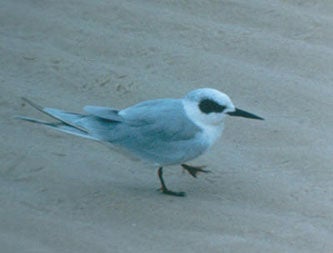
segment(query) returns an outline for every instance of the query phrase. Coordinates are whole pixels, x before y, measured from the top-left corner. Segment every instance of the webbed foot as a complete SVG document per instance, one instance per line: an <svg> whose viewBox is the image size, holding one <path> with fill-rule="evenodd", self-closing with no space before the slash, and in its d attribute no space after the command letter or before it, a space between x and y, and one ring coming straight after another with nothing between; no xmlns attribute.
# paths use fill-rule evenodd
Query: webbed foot
<svg viewBox="0 0 333 253"><path fill-rule="evenodd" d="M191 175L196 178L198 173L200 172L205 173L211 173L211 171L202 169L206 167L207 166L192 166L185 164L181 164L181 165L183 168L184 169Z"/></svg>

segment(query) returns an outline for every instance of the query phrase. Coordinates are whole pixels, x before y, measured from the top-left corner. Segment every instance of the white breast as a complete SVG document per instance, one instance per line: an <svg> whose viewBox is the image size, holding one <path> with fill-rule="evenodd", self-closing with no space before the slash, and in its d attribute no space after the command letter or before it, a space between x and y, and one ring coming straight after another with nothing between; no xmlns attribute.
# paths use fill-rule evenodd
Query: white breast
<svg viewBox="0 0 333 253"><path fill-rule="evenodd" d="M218 126L201 126L203 130L202 137L203 138L206 140L210 148L220 137L221 137L223 129L223 124L222 124Z"/></svg>
<svg viewBox="0 0 333 253"><path fill-rule="evenodd" d="M196 103L190 103L186 101L187 102L183 102L185 112L189 119L195 124L203 130L199 137L197 138L202 138L202 142L208 143L208 147L211 147L216 141L216 140L220 138L224 127L223 121L223 117L222 115L218 115L210 114L211 115L203 114L199 109L198 111L198 107Z"/></svg>

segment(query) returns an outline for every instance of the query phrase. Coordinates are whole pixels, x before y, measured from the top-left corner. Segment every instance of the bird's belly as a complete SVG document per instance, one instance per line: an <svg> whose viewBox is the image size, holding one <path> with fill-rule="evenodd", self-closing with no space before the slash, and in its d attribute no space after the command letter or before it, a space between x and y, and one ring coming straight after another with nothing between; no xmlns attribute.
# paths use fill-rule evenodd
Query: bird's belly
<svg viewBox="0 0 333 253"><path fill-rule="evenodd" d="M143 159L163 166L168 165L179 164L193 159L199 156L205 152L209 147L207 142L200 138L195 139L186 140L171 142L162 142L158 141L156 142L152 142L146 145L138 145L141 147L130 148L129 152L130 151L137 156Z"/></svg>
<svg viewBox="0 0 333 253"><path fill-rule="evenodd" d="M209 147L206 142L194 141L196 142L190 141L186 141L184 142L175 144L167 145L165 149L155 153L156 155L154 156L155 160L154 162L155 162L162 165L167 165L180 164L193 159L203 154Z"/></svg>
<svg viewBox="0 0 333 253"><path fill-rule="evenodd" d="M180 140L174 140L154 138L135 138L135 136L132 138L122 138L120 142L116 142L113 144L119 145L126 149L132 153L136 156L140 158L160 165L170 165L183 163L187 161L191 160L201 155L210 148L213 144L221 135L222 127L212 127L203 129L191 138Z"/></svg>

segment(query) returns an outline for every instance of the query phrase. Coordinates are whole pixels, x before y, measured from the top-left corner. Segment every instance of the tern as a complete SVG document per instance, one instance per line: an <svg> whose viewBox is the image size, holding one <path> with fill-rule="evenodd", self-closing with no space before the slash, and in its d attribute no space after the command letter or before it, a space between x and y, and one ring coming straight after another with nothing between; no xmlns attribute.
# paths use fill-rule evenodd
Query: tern
<svg viewBox="0 0 333 253"><path fill-rule="evenodd" d="M163 178L163 166L180 165L194 177L200 172L206 173L211 171L204 170L204 166L192 166L185 163L203 154L219 139L223 131L225 116L236 116L260 120L264 120L261 117L235 107L228 95L211 88L200 88L190 92L182 98L164 98L144 101L121 110L113 108L87 105L83 108L86 113L82 114L69 112L54 108L42 107L24 97L27 103L56 120L55 122L51 122L23 116L17 116L17 118L27 121L41 124L56 130L108 144L127 151L137 157L155 164L158 169L158 175L161 185L161 192L168 195L179 196L185 196L185 192L176 192L168 189Z"/></svg>

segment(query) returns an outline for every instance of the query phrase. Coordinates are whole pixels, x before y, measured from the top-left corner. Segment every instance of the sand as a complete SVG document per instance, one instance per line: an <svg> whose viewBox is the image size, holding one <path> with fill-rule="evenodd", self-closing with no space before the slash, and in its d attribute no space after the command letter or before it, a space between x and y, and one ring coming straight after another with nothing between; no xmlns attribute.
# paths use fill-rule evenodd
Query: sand
<svg viewBox="0 0 333 253"><path fill-rule="evenodd" d="M0 183L0 245L2 253L31 252L81 252L233 252L281 252L296 253L333 252L333 51L333 1L244 1L125 1L91 0L71 1L2 0L0 11L0 112L1 116ZM80 112L84 105L90 104L123 108L143 100L162 97L181 97L189 91L201 87L212 87L227 93L238 107L265 117L265 121L229 118L221 140L208 153L192 162L193 165L205 165L214 173L201 175L195 180L176 166L165 169L165 179L170 189L187 191L186 198L166 196L155 190L159 187L155 168L144 163L132 160L97 143L64 134L13 119L13 115L42 116L20 98L27 97L42 105Z"/></svg>

